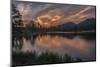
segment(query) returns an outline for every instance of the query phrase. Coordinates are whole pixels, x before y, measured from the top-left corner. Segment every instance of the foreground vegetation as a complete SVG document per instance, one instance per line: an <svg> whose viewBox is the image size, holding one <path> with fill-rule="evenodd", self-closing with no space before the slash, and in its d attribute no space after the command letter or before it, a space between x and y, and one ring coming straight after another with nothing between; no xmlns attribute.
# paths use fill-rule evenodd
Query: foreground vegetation
<svg viewBox="0 0 100 67"><path fill-rule="evenodd" d="M44 64L51 64L62 63L66 63L77 62L81 62L82 60L78 58L76 60L72 58L72 57L67 54L63 55L65 56L60 56L56 54L52 53L50 53L46 52L41 54L42 55L37 55L34 51L34 53L27 52L27 53L18 52L20 53L13 53L12 57L13 61L12 62L13 66L17 66L22 65L20 66L27 65L31 65Z"/></svg>

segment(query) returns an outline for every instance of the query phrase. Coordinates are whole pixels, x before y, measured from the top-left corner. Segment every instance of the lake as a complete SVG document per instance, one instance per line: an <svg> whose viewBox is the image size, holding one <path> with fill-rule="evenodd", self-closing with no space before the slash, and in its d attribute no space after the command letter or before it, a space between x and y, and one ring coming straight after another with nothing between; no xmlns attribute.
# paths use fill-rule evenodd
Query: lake
<svg viewBox="0 0 100 67"><path fill-rule="evenodd" d="M47 52L48 53L52 53L61 57L62 57L67 54L73 58L75 61L78 58L82 60L83 61L95 61L96 59L96 41L95 34L81 34L83 35L79 34L81 35L67 34L42 34L40 35L25 35L21 36L23 35L16 37L14 37L13 44L14 44L13 48L13 52L18 53L22 52L23 53L31 53L35 52L36 54L36 56L41 56L42 54Z"/></svg>

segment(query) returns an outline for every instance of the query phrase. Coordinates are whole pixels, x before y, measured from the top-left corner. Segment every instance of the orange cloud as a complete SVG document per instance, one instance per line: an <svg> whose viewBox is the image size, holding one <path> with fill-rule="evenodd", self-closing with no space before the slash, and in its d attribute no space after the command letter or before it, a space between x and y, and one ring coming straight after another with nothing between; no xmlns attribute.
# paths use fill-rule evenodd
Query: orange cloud
<svg viewBox="0 0 100 67"><path fill-rule="evenodd" d="M45 15L39 16L37 17L37 21L41 27L50 28L48 27L55 26L55 24L57 24L59 20L60 20L62 16L58 15L47 14Z"/></svg>

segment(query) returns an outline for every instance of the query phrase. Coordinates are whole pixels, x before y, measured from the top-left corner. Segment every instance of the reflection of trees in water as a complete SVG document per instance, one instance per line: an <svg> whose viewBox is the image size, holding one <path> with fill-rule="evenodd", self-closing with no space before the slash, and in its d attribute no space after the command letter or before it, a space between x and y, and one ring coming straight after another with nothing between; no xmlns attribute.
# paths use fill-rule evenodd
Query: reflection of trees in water
<svg viewBox="0 0 100 67"><path fill-rule="evenodd" d="M39 35L40 36L44 36L48 35L46 36L50 35L52 37L57 36L67 38L72 39L77 36L75 35L77 34L72 34L60 33L62 34L58 33L48 33L50 34L47 33Z"/></svg>
<svg viewBox="0 0 100 67"><path fill-rule="evenodd" d="M62 34L56 33L48 33L50 34L47 33L38 35L34 35L30 34L31 35L28 34L17 32L13 34L12 37L12 47L14 47L15 51L17 49L21 49L23 45L23 37L27 40L31 40L29 41L33 44L31 45L34 45L34 42L37 37L41 37L40 38L47 35L47 36L50 35L50 37L58 36L61 37L71 39L76 38L74 37L79 36L84 39L89 40L94 40L96 38L96 34L95 33L87 34L72 34L60 33ZM22 31L22 29L19 30ZM16 27L16 29L17 29L17 28ZM19 28L18 27L18 29L19 29Z"/></svg>
<svg viewBox="0 0 100 67"><path fill-rule="evenodd" d="M37 36L33 35L34 36L30 35L24 35L22 36L18 35L20 36L15 36L11 39L13 40L12 43L12 47L15 51L19 50L19 52L22 48L22 47L24 44L23 45L24 41L22 40L26 39L24 40L28 40L32 43L30 44L33 45L35 40Z"/></svg>
<svg viewBox="0 0 100 67"><path fill-rule="evenodd" d="M88 40L95 40L96 38L96 33L92 33L90 34L78 35L82 38Z"/></svg>
<svg viewBox="0 0 100 67"><path fill-rule="evenodd" d="M56 54L51 53L49 52L50 53L46 52L41 54L42 55L37 55L35 52L31 53L32 52L25 53L19 52L21 53L13 53L13 57L12 55L13 61L12 60L13 63L12 64L16 66L17 65L31 65L44 64L51 64L62 63L66 63L77 62L81 62L82 60L78 58L79 59L74 60L72 57L67 54L63 55L65 56L60 56Z"/></svg>
<svg viewBox="0 0 100 67"><path fill-rule="evenodd" d="M65 33L46 33L44 34L37 35L40 36L50 35L52 37L57 36L66 38L71 39L75 38L77 36L81 37L88 40L94 40L96 37L96 33L88 33L78 34L70 33L72 34L68 33L69 34Z"/></svg>
<svg viewBox="0 0 100 67"><path fill-rule="evenodd" d="M62 57L61 57L57 54L49 53L51 52L42 53L41 55L37 55L37 53L33 52L29 52L23 53L21 52L17 53L19 52L15 53L17 52L11 54L13 54L12 58L13 60L13 65L29 65L33 64L31 65L40 64L46 64L61 63L66 63L75 62L79 62L84 61L82 59L78 58L73 58L67 54L66 54ZM47 35L48 37L48 34L43 34L45 35L26 35L13 37L14 41L13 39L13 49L15 46L16 50L19 49L20 50L24 44L23 43L23 38L25 38L25 39L30 41L32 44L30 45L34 46L34 42L36 38L40 38ZM50 37L58 36L70 39L74 39L72 38L76 37L76 35L72 35L68 34L69 35L65 34L67 35L63 34L64 35L58 34L50 34ZM83 38L87 39L92 36L88 35L79 35Z"/></svg>
<svg viewBox="0 0 100 67"><path fill-rule="evenodd" d="M16 51L21 49L23 45L23 41L22 38L24 37L21 36L19 37L14 37L12 43L12 48Z"/></svg>

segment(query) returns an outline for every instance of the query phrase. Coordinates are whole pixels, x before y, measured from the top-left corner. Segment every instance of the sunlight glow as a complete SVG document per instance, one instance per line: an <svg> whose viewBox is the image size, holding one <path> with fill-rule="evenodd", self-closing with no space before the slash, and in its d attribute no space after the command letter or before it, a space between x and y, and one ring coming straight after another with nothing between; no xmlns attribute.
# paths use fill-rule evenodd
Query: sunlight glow
<svg viewBox="0 0 100 67"><path fill-rule="evenodd" d="M48 14L50 15L45 15L39 16L38 15L37 20L40 26L47 28L52 26L53 23L57 23L58 21L59 19L60 21L61 16L57 15L52 15Z"/></svg>

